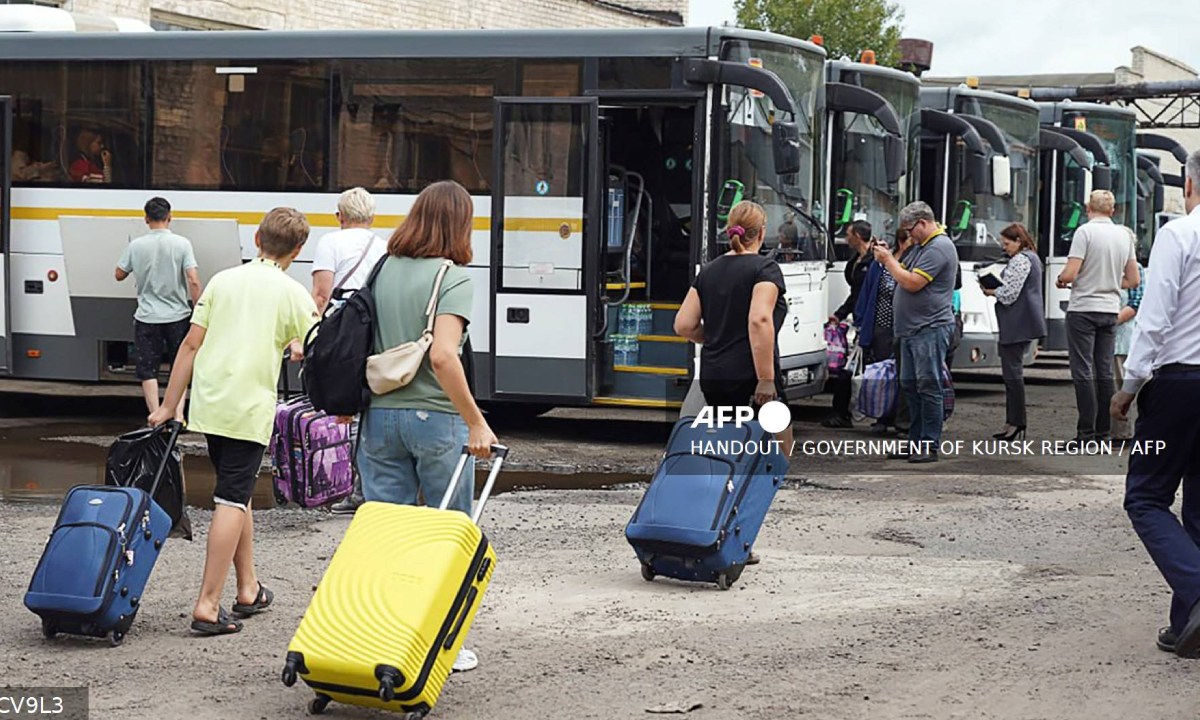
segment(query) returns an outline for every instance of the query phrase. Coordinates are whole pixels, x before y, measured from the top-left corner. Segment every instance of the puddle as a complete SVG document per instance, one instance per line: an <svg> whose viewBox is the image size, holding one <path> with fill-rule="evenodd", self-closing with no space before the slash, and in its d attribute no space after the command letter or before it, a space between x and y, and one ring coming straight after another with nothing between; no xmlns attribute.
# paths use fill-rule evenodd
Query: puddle
<svg viewBox="0 0 1200 720"><path fill-rule="evenodd" d="M5 429L0 436L0 502L57 504L69 488L82 484L104 484L106 448L82 443L46 441L42 438L78 435L118 434L129 430L128 426L54 424ZM598 489L647 480L645 475L588 473L549 473L505 470L499 475L493 494L499 494L519 489ZM185 455L183 463L188 505L211 509L215 477L208 457ZM253 501L258 508L275 507L270 472L262 472L256 484ZM476 489L480 489L486 479L486 472L479 469L476 473Z"/></svg>

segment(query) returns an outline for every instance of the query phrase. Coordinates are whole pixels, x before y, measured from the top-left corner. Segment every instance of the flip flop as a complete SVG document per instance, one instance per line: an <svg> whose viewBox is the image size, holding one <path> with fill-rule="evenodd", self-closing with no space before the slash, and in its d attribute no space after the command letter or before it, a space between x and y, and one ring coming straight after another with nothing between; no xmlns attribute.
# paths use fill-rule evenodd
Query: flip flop
<svg viewBox="0 0 1200 720"><path fill-rule="evenodd" d="M220 608L218 612L217 622L213 623L194 619L191 625L191 629L198 633L211 636L215 635L234 634L241 631L244 624L237 620L231 618L224 608Z"/></svg>
<svg viewBox="0 0 1200 720"><path fill-rule="evenodd" d="M274 595L271 591L260 582L258 584L258 593L252 604L248 604L235 603L232 608L234 614L243 617L254 615L269 608L273 601Z"/></svg>

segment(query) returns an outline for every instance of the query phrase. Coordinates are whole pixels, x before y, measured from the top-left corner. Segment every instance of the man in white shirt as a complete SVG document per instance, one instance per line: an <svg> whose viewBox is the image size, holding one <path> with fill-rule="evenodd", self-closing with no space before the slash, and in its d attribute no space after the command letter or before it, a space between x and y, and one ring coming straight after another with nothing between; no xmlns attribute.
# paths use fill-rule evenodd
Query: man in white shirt
<svg viewBox="0 0 1200 720"><path fill-rule="evenodd" d="M1135 237L1129 229L1112 221L1116 200L1109 190L1091 192L1087 208L1089 221L1074 233L1066 266L1057 279L1058 288L1072 287L1066 317L1070 367L1075 390L1078 414L1076 441L1108 440L1111 433L1111 419L1107 410L1113 393L1115 332L1116 322L1121 308L1120 290L1139 287Z"/></svg>
<svg viewBox="0 0 1200 720"><path fill-rule="evenodd" d="M344 191L339 198L337 215L341 229L327 234L319 238L312 268L313 282L313 297L322 315L332 301L338 301L363 286L375 265L387 253L387 242L378 237L371 229L374 220L375 200L364 188L357 187ZM340 514L352 514L363 501L360 477L355 463L354 491L350 496L332 506L330 511ZM357 451L357 418L350 427Z"/></svg>
<svg viewBox="0 0 1200 720"><path fill-rule="evenodd" d="M363 188L357 186L342 193L338 202L337 215L341 229L319 237L312 268L313 282L313 298L322 314L335 295L347 295L362 287L375 264L387 252L387 243L370 230L374 220L375 199Z"/></svg>
<svg viewBox="0 0 1200 720"><path fill-rule="evenodd" d="M1154 239L1144 293L1125 366L1125 381L1111 401L1111 415L1125 420L1136 394L1139 405L1134 437L1138 449L1130 453L1124 506L1137 533L1173 592L1169 626L1158 631L1158 648L1185 657L1200 657L1200 150L1190 156L1186 165L1185 205L1189 215L1166 224ZM1181 506L1182 523L1170 510L1181 484L1184 488Z"/></svg>

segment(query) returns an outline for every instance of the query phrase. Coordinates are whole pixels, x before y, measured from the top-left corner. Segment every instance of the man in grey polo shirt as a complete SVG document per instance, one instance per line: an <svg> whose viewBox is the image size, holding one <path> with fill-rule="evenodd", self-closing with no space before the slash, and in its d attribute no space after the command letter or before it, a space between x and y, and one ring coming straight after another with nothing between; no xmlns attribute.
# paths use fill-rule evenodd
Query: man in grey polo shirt
<svg viewBox="0 0 1200 720"><path fill-rule="evenodd" d="M900 264L883 242L874 246L875 257L896 281L893 303L895 336L899 342L901 387L907 397L911 418L909 437L915 451L906 459L914 463L928 463L937 461L944 417L944 392L942 370L955 327L952 302L958 264L956 249L941 227L936 222L931 208L924 202L914 202L900 211L899 231L910 235L915 243ZM905 453L890 456L897 459Z"/></svg>
<svg viewBox="0 0 1200 720"><path fill-rule="evenodd" d="M1075 231L1065 268L1056 280L1059 288L1071 288L1066 320L1070 367L1076 396L1078 415L1076 441L1107 440L1111 433L1111 417L1108 411L1113 392L1115 332L1117 318L1121 308L1120 290L1135 288L1140 283L1134 234L1127 228L1112 221L1116 199L1108 190L1097 190L1091 194L1088 204L1089 221Z"/></svg>

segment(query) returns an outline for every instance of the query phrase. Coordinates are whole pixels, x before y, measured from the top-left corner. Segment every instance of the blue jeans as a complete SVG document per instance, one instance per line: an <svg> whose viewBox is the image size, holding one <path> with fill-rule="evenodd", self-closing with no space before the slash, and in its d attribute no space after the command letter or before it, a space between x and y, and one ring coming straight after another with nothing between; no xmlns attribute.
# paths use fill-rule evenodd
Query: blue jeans
<svg viewBox="0 0 1200 720"><path fill-rule="evenodd" d="M924 328L913 335L899 339L901 356L899 383L907 398L911 420L908 437L910 441L931 441L935 450L940 442L944 417L944 401L941 371L955 327L951 324Z"/></svg>
<svg viewBox="0 0 1200 720"><path fill-rule="evenodd" d="M440 504L468 437L468 429L461 417L453 413L407 409L371 408L362 415L362 435L357 457L361 476L364 500L417 505L418 490L423 494L426 505L436 506ZM474 460L468 459L458 486L448 507L470 514L474 495Z"/></svg>

